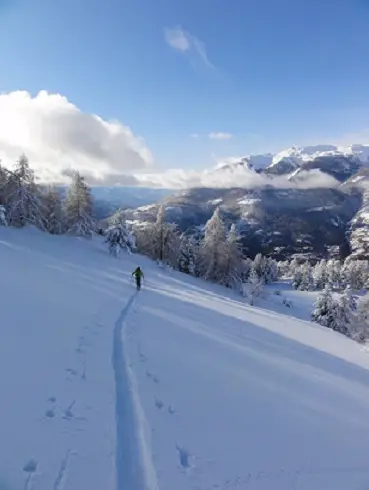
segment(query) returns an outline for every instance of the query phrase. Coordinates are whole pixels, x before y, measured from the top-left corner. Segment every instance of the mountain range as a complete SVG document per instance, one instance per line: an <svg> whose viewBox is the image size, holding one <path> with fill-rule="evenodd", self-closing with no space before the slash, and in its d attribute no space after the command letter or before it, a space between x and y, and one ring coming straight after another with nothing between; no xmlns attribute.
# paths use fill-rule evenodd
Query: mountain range
<svg viewBox="0 0 369 490"><path fill-rule="evenodd" d="M341 148L329 145L299 148L294 147L273 155L269 154L249 156L233 160L217 166L209 173L214 186L188 189L168 195L166 189L160 202L126 208L119 211L133 227L154 221L160 204L164 204L167 220L176 223L180 230L190 233L201 234L204 225L219 205L227 222L236 222L241 232L243 245L246 253L252 257L258 251L282 260L296 255L303 258L344 257L351 253L358 258L369 258L369 168L369 145L354 145Z"/></svg>

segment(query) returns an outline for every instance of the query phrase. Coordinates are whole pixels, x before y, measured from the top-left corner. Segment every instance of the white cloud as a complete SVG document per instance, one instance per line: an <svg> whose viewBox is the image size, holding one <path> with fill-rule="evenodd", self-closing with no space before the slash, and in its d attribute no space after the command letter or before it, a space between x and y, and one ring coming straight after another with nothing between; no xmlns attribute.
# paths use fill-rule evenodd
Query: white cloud
<svg viewBox="0 0 369 490"><path fill-rule="evenodd" d="M167 43L172 47L177 50L185 52L191 50L191 40L190 35L183 30L179 27L173 29L165 28L165 38Z"/></svg>
<svg viewBox="0 0 369 490"><path fill-rule="evenodd" d="M166 28L164 31L165 39L168 45L184 54L191 56L195 55L205 65L209 68L213 68L213 65L210 61L208 57L206 48L204 43L199 39L195 36L184 30L182 27L179 26L174 28Z"/></svg>
<svg viewBox="0 0 369 490"><path fill-rule="evenodd" d="M197 139L201 136L197 133L193 133L189 135L191 136L189 137L196 139Z"/></svg>
<svg viewBox="0 0 369 490"><path fill-rule="evenodd" d="M242 187L252 189L268 185L277 188L313 188L336 187L340 184L334 178L317 170L306 172L301 172L298 179L294 181L290 181L287 176L271 176L256 172L244 166L232 165L236 163L235 159L230 158L219 162L214 168L201 171L176 169L171 169L164 173L136 175L138 185L150 187L161 187L171 189L184 189L194 187L206 187L221 188Z"/></svg>
<svg viewBox="0 0 369 490"><path fill-rule="evenodd" d="M127 180L127 175L149 167L153 164L153 158L144 141L132 133L131 129L117 121L107 121L96 115L85 113L61 95L42 91L33 98L27 91L18 91L0 95L0 159L5 166L11 167L23 151L27 155L40 180L44 182L66 182L73 168L80 170L91 183L107 184Z"/></svg>
<svg viewBox="0 0 369 490"><path fill-rule="evenodd" d="M231 133L223 132L212 132L208 134L208 136L210 139L223 140L227 140L233 138L233 136Z"/></svg>

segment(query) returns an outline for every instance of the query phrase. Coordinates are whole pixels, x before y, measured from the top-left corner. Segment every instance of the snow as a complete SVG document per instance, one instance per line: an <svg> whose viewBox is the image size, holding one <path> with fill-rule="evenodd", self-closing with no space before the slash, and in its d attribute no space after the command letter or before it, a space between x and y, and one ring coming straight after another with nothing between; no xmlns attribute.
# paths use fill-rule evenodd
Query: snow
<svg viewBox="0 0 369 490"><path fill-rule="evenodd" d="M360 176L357 176L351 179L352 184L353 183L356 183L366 178L366 177L362 175L358 175Z"/></svg>
<svg viewBox="0 0 369 490"><path fill-rule="evenodd" d="M277 165L282 161L288 161L297 168L301 166L305 162L326 156L335 156L356 157L364 164L369 163L369 145L351 145L345 146L323 145L315 145L317 146L297 147L292 147L284 150L274 155L270 168Z"/></svg>
<svg viewBox="0 0 369 490"><path fill-rule="evenodd" d="M154 208L155 208L155 204L148 204L150 205L141 206L136 209L139 211L148 211Z"/></svg>
<svg viewBox="0 0 369 490"><path fill-rule="evenodd" d="M239 167L253 168L257 170L260 170L265 168L271 164L273 160L273 154L269 153L263 154L249 155L243 156L226 158L219 161L214 168L214 170L233 171Z"/></svg>
<svg viewBox="0 0 369 490"><path fill-rule="evenodd" d="M255 198L242 198L238 200L238 204L241 205L247 206L248 205L254 205L259 202L261 202L261 199Z"/></svg>
<svg viewBox="0 0 369 490"><path fill-rule="evenodd" d="M0 465L0 488L6 490L82 490L211 490L249 489L256 490L343 490L366 487L369 481L368 410L369 356L359 345L332 331L306 321L305 315L313 298L305 294L299 305L296 297L293 311L276 304L282 299L274 294L252 307L230 291L175 272L167 272L143 257L122 255L119 260L109 256L100 240L85 240L47 235L32 229L20 230L2 227L0 231L1 302L0 381L2 400L0 408L0 430L2 446ZM142 291L135 293L130 274L139 263L146 275ZM283 289L282 295L293 294Z"/></svg>

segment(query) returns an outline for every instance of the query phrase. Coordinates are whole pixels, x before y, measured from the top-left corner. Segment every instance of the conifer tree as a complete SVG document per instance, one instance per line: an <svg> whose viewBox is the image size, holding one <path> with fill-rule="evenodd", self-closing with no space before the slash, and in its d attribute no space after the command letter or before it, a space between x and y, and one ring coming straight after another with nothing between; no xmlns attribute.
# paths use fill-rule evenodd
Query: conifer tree
<svg viewBox="0 0 369 490"><path fill-rule="evenodd" d="M79 172L75 172L72 182L70 186L65 204L66 223L67 233L73 234L81 236L91 237L96 228L96 224L92 214L92 198L90 190L84 179Z"/></svg>
<svg viewBox="0 0 369 490"><path fill-rule="evenodd" d="M229 232L227 238L224 249L224 262L225 272L223 280L223 284L228 287L236 289L239 289L242 279L242 252L240 242L240 236L235 225L236 224L232 224Z"/></svg>
<svg viewBox="0 0 369 490"><path fill-rule="evenodd" d="M23 227L27 224L31 224L45 231L45 210L41 195L35 182L34 173L30 167L27 157L23 154L19 159L15 167L14 171L8 171L9 176L6 183L6 193L5 198L7 210L8 223L13 226Z"/></svg>
<svg viewBox="0 0 369 490"><path fill-rule="evenodd" d="M134 237L128 230L125 222L119 219L115 219L108 228L105 233L106 240L105 240L108 245L109 251L110 254L118 257L122 250L126 252L131 253L135 248L135 241Z"/></svg>
<svg viewBox="0 0 369 490"><path fill-rule="evenodd" d="M43 199L45 211L45 226L47 231L52 234L62 234L64 230L64 217L62 201L60 194L55 187L49 187L43 195Z"/></svg>
<svg viewBox="0 0 369 490"><path fill-rule="evenodd" d="M225 270L224 265L224 250L226 239L226 227L220 214L220 210L218 207L214 212L212 217L208 221L205 226L205 231L201 246L201 256L204 278L216 282L220 282L224 277Z"/></svg>

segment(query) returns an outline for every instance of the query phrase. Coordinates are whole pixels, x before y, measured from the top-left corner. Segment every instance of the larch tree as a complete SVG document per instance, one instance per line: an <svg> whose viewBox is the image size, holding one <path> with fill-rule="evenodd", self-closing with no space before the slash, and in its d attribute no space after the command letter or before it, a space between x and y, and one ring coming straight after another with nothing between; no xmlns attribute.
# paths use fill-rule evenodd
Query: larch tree
<svg viewBox="0 0 369 490"><path fill-rule="evenodd" d="M91 237L96 228L96 224L93 217L92 208L93 201L89 187L79 172L75 172L72 182L69 189L65 204L65 212L67 233L73 234L81 236Z"/></svg>
<svg viewBox="0 0 369 490"><path fill-rule="evenodd" d="M19 159L13 171L9 171L9 176L6 185L6 194L5 198L6 202L8 221L10 225L15 226L22 227L27 224L31 224L45 231L45 208L41 194L35 182L34 173L30 167L27 157L23 154Z"/></svg>
<svg viewBox="0 0 369 490"><path fill-rule="evenodd" d="M226 227L220 214L220 210L218 207L214 212L213 216L208 220L205 226L205 231L201 246L201 260L205 279L220 283L224 276L224 251L226 239Z"/></svg>
<svg viewBox="0 0 369 490"><path fill-rule="evenodd" d="M45 192L43 196L44 205L45 209L45 226L47 231L52 234L62 234L64 230L64 217L63 206L61 197L60 193L55 187L51 186Z"/></svg>
<svg viewBox="0 0 369 490"><path fill-rule="evenodd" d="M232 224L225 243L224 250L224 277L222 283L227 287L236 289L239 288L242 281L242 251L240 241L240 236L235 225L236 224Z"/></svg>

